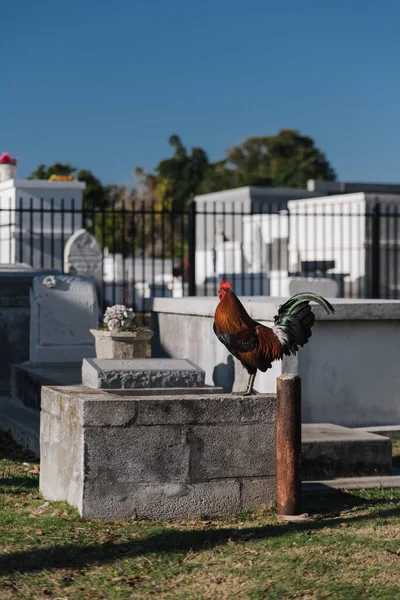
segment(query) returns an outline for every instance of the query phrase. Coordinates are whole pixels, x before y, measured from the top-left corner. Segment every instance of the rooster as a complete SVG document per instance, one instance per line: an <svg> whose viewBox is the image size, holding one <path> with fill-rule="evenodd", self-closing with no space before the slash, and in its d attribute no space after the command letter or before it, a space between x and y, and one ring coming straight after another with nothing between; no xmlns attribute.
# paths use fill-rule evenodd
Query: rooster
<svg viewBox="0 0 400 600"><path fill-rule="evenodd" d="M257 370L264 372L271 367L273 361L282 359L283 355L295 355L299 346L306 344L311 336L311 329L314 323L315 317L308 302L313 301L324 307L327 313L334 314L334 309L327 300L313 293L304 292L295 295L279 308L278 313L274 318L274 324L272 328L267 327L253 320L246 311L243 305L234 293L230 282L223 280L220 284L219 296L220 300L216 309L213 328L218 339L224 344L231 354L239 360L248 372L249 376L247 388L241 395L253 395L253 388Z"/></svg>

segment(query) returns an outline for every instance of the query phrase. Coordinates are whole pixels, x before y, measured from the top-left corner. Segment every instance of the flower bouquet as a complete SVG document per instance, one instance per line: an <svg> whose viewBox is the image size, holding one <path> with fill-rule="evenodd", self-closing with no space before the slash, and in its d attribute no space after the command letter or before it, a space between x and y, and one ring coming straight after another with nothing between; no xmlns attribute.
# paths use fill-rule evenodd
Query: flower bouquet
<svg viewBox="0 0 400 600"><path fill-rule="evenodd" d="M70 175L56 175L54 174L49 177L49 181L73 181L74 179L74 177Z"/></svg>
<svg viewBox="0 0 400 600"><path fill-rule="evenodd" d="M17 169L17 159L12 157L9 153L4 152L4 153L0 155L0 182L15 178Z"/></svg>
<svg viewBox="0 0 400 600"><path fill-rule="evenodd" d="M90 330L95 339L96 353L97 358L116 359L122 359L145 358L148 344L153 334L151 330L135 326L134 321L136 316L132 309L122 305L115 305L108 308L105 312L103 321L104 323L104 328L95 330Z"/></svg>

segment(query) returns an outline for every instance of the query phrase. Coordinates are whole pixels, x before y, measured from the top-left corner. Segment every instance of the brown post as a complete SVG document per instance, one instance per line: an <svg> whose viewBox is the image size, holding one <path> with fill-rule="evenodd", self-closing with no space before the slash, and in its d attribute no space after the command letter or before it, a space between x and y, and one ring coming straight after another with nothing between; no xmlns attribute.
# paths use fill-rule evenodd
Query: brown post
<svg viewBox="0 0 400 600"><path fill-rule="evenodd" d="M301 379L295 374L282 374L277 380L276 434L277 468L277 515L299 515L301 511L301 475L300 470L301 448Z"/></svg>

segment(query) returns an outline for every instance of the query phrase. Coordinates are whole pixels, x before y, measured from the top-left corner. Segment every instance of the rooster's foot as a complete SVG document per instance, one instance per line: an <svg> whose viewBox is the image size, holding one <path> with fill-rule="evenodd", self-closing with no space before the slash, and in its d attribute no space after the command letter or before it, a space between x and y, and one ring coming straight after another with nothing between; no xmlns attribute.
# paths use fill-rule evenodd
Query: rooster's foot
<svg viewBox="0 0 400 600"><path fill-rule="evenodd" d="M252 389L251 391L246 390L246 391L242 393L243 396L247 396L258 395L258 392L256 390Z"/></svg>
<svg viewBox="0 0 400 600"><path fill-rule="evenodd" d="M239 392L232 392L233 395L241 396L245 396L258 395L258 393L255 389L251 390L252 391L246 389L246 390Z"/></svg>

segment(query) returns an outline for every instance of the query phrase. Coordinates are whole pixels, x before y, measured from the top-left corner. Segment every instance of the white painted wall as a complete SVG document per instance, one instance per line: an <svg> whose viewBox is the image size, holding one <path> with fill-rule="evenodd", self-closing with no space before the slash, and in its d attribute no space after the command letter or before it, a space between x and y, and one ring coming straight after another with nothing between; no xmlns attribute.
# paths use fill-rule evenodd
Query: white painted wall
<svg viewBox="0 0 400 600"><path fill-rule="evenodd" d="M301 203L295 201L287 203L290 214L290 234L288 247L289 257L289 270L298 270L301 261L334 260L336 265L332 271L336 273L350 273L348 280L352 282L365 275L366 209L371 207L365 193L360 193L322 198L312 202L306 200Z"/></svg>
<svg viewBox="0 0 400 600"><path fill-rule="evenodd" d="M41 260L42 250L44 255L43 266L60 268L62 262L63 246L71 234L82 227L82 213L73 214L73 210L82 211L82 195L85 183L76 181L70 182L59 182L36 180L12 179L0 183L0 249L0 264L22 262L38 267L42 266ZM43 215L38 212L29 213L30 207L35 211L44 210ZM63 206L65 211L64 217L58 212ZM55 213L50 214L53 206ZM50 257L54 253L54 261ZM23 212L18 212L21 207Z"/></svg>

